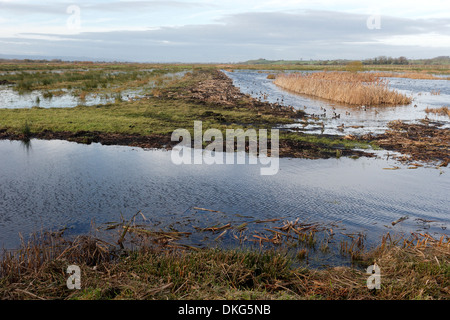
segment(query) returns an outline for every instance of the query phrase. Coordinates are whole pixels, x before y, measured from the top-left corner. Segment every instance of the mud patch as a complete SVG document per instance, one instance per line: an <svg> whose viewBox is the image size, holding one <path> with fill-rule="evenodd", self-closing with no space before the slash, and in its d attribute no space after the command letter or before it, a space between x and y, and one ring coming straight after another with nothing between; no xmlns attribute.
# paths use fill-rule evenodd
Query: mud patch
<svg viewBox="0 0 450 320"><path fill-rule="evenodd" d="M74 133L72 132L54 132L47 130L29 135L10 133L5 130L0 130L0 139L17 140L28 140L32 139L53 140L65 140L84 144L99 143L103 145L116 145L136 147L140 147L146 149L171 149L173 145L177 144L177 142L171 142L171 137L163 135L148 135L144 136L136 134L107 133L82 131Z"/></svg>
<svg viewBox="0 0 450 320"><path fill-rule="evenodd" d="M242 93L239 88L235 87L232 80L219 70L212 70L214 71L203 72L199 75L202 79L196 83L190 86L178 88L175 93L173 89L163 92L163 96L174 98L179 98L188 100L197 103L205 104L210 106L219 105L224 108L233 109L237 107L245 107L258 113L288 118L297 119L305 117L305 112L301 110L296 110L292 107L284 106L280 104L260 101L247 94Z"/></svg>

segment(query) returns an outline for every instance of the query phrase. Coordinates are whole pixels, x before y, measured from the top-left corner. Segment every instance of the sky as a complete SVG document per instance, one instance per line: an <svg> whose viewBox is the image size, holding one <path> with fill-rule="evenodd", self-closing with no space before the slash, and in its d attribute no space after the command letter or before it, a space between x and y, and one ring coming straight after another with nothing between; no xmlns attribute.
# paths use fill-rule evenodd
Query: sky
<svg viewBox="0 0 450 320"><path fill-rule="evenodd" d="M415 0L405 1L383 0L379 1L353 0L334 1L330 0L221 0L206 0L148 1L144 0L88 1L58 1L0 0L0 55L81 58L96 60L146 62L237 62L261 58L273 60L346 59L363 59L381 56L416 58L431 58L450 54L450 0Z"/></svg>

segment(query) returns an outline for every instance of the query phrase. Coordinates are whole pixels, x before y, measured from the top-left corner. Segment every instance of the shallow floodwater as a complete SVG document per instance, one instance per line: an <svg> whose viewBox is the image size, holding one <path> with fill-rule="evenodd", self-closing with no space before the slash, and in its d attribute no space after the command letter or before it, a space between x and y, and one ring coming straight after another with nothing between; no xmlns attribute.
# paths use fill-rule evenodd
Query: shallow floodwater
<svg viewBox="0 0 450 320"><path fill-rule="evenodd" d="M68 227L73 234L89 232L92 220L98 225L111 221L119 221L121 215L128 219L140 210L147 218L166 226L175 221L182 222L185 216L213 225L218 221L205 222L214 215L209 212L197 212L192 208L199 207L223 212L220 223L239 220L283 218L291 220L339 224L345 232L364 232L369 243L378 240L385 232L408 232L426 229L430 233L446 234L450 225L449 206L450 177L446 169L422 168L412 170L384 158L336 159L330 160L280 159L280 171L275 176L260 176L261 165L176 165L171 162L171 153L167 151L114 146L103 146L99 144L83 145L65 141L50 141L32 140L29 145L16 141L0 141L0 247L15 248L19 243L19 232L25 237L35 231ZM392 228L391 222L404 216L410 218ZM400 166L401 170L383 170L394 165Z"/></svg>
<svg viewBox="0 0 450 320"><path fill-rule="evenodd" d="M427 116L430 120L442 122L444 127L450 127L450 119L446 116L442 116L430 113L425 113L426 108L440 108L444 106L450 106L450 80L422 80L402 78L388 78L390 88L413 97L413 101L410 105L400 106L387 106L366 108L352 107L289 92L278 87L267 76L271 71L260 72L262 71L236 70L232 72L225 72L233 81L234 85L240 88L242 92L249 94L256 98L274 103L278 103L296 108L319 117L316 122L307 126L295 125L306 132L344 135L351 134L365 134L371 132L376 134L383 133L387 127L387 123L393 120L417 121ZM344 124L343 130L338 130L338 126L342 126ZM433 90L440 93L438 95L432 94ZM322 121L325 125L322 132ZM336 113L340 117L334 119Z"/></svg>
<svg viewBox="0 0 450 320"><path fill-rule="evenodd" d="M0 85L0 108L15 109L19 109L36 107L47 108L72 108L80 105L89 106L112 103L116 101L115 94L104 92L86 94L85 99L80 99L79 96L73 95L73 91L65 89L63 94L54 95L53 97L49 98L44 97L44 92L38 90L34 90L30 92L20 93L14 90L14 85ZM121 100L138 99L145 97L146 93L145 94L146 89L155 87L156 85L154 81L150 81L146 87L140 88L136 88L120 91ZM184 76L189 71L181 71L179 72L169 72L165 74L163 82L168 82ZM146 70L140 70L150 72L154 69L150 69ZM52 72L64 72L60 70L55 70ZM120 72L114 72L111 74L118 73Z"/></svg>
<svg viewBox="0 0 450 320"><path fill-rule="evenodd" d="M72 108L81 105L95 105L109 103L114 103L115 99L98 94L88 94L83 100L76 96L73 96L67 89L65 94L54 96L51 98L45 98L42 92L37 90L26 93L20 94L10 85L6 86L0 86L0 108L13 109L19 109L36 107L47 108ZM39 102L36 102L38 98Z"/></svg>

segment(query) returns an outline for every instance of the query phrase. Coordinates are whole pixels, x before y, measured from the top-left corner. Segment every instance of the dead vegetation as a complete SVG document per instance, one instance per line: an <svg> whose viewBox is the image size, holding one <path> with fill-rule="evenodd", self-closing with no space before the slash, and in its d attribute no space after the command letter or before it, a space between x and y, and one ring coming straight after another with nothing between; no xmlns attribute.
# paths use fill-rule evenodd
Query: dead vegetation
<svg viewBox="0 0 450 320"><path fill-rule="evenodd" d="M413 99L397 92L397 91L389 89L389 81L376 76L371 73L330 72L316 72L318 73L304 74L299 73L291 74L284 74L277 76L274 83L282 88L292 91L296 93L309 95L345 104L359 106L363 105L368 106L399 105L410 104Z"/></svg>
<svg viewBox="0 0 450 320"><path fill-rule="evenodd" d="M423 72L375 72L371 73L375 76L380 77L386 77L407 78L414 79L431 80L450 80L450 77L444 78L446 77L438 77L432 74Z"/></svg>
<svg viewBox="0 0 450 320"><path fill-rule="evenodd" d="M432 113L437 115L441 115L450 117L450 109L448 106L444 106L440 108L428 108L428 106L425 110L426 113Z"/></svg>
<svg viewBox="0 0 450 320"><path fill-rule="evenodd" d="M399 160L408 162L413 161L438 162L440 166L446 167L450 160L450 130L447 128L440 128L438 124L431 124L429 120L424 120L422 124L410 124L400 121L393 121L388 124L389 128L385 133L377 137L376 141L379 146L388 150L394 150L402 153L403 155L395 157Z"/></svg>
<svg viewBox="0 0 450 320"><path fill-rule="evenodd" d="M170 88L164 91L163 95L172 98L178 98L187 99L197 103L212 105L220 105L232 109L240 107L245 107L251 110L255 110L259 115L264 114L281 117L296 119L301 118L305 116L305 112L301 110L295 110L294 108L274 103L263 102L241 92L239 88L235 87L232 80L219 70L211 70L195 76L200 80L188 86L176 89Z"/></svg>
<svg viewBox="0 0 450 320"><path fill-rule="evenodd" d="M184 232L145 229L135 223L137 213L131 220L108 224L109 230L117 230L119 237L105 241L91 234L70 239L64 236L62 232L44 233L27 241L17 250L4 252L0 261L0 299L26 300L73 299L95 300L102 299L334 299L400 299L448 299L450 295L450 244L448 235L435 238L426 233L413 233L408 238L385 235L376 250L365 251L363 234L344 234L349 239L340 243L342 254L358 255L357 267L331 267L323 269L313 269L295 266L295 260L307 259L309 250L316 250L317 232L325 232L330 238L338 230L318 224L273 219L254 221L258 224L283 222L261 232L242 235L248 225L235 226L229 223L198 229L198 233L212 233L217 238L225 232L232 232L261 246L273 245L265 250L202 248L176 244L180 240L191 235ZM66 272L68 266L74 264L80 267L82 275L82 290L69 290L66 285L68 276ZM377 290L368 290L366 268L374 263L381 269L381 288ZM287 254L283 247L298 242L303 243L294 256ZM122 245L136 235L141 241L139 246L130 247ZM322 242L319 249L325 253L330 242ZM197 208L213 214L220 211Z"/></svg>

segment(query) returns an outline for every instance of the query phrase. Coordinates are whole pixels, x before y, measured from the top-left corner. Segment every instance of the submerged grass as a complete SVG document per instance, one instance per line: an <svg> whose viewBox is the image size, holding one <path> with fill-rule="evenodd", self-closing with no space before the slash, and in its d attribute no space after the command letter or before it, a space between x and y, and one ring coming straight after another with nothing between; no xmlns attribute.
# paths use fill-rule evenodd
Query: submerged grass
<svg viewBox="0 0 450 320"><path fill-rule="evenodd" d="M6 129L10 132L15 132L19 133L25 121L32 123L34 132L41 132L45 130L60 132L97 131L107 133L117 133L146 135L153 134L165 134L169 135L177 128L192 128L195 120L203 120L204 127L213 127L219 129L246 127L251 127L261 125L267 126L278 123L285 123L287 119L265 115L259 116L252 111L244 107L231 109L216 107L211 115L211 109L206 106L180 100L168 100L149 97L148 99L135 101L122 101L116 98L116 103L94 106L78 106L74 108L54 108L46 109L42 108L22 109L0 109L0 128Z"/></svg>
<svg viewBox="0 0 450 320"><path fill-rule="evenodd" d="M50 66L43 70L22 70L18 69L1 75L1 78L15 84L13 88L20 93L28 92L34 90L50 90L67 89L74 90L76 94L82 92L92 92L120 90L145 86L151 82L155 83L166 74L169 74L192 69L188 66L148 66L147 68L139 69L133 65L127 66L101 65L85 67L85 66L72 65L73 69L62 69L54 71Z"/></svg>
<svg viewBox="0 0 450 320"><path fill-rule="evenodd" d="M438 115L442 115L450 117L450 108L446 106L444 106L440 108L430 108L428 106L425 110L426 113L433 113Z"/></svg>
<svg viewBox="0 0 450 320"><path fill-rule="evenodd" d="M310 74L282 74L277 76L274 83L282 88L301 94L305 94L346 104L359 106L363 105L370 106L411 104L412 98L399 93L394 90L389 90L388 81L379 78L370 73L331 72L320 72Z"/></svg>

